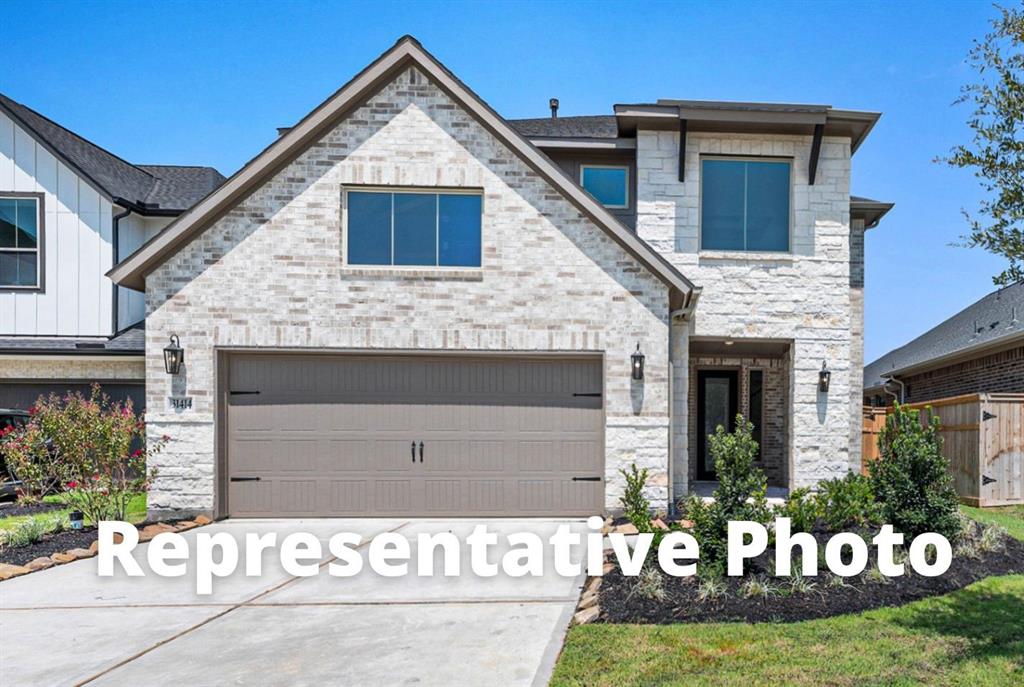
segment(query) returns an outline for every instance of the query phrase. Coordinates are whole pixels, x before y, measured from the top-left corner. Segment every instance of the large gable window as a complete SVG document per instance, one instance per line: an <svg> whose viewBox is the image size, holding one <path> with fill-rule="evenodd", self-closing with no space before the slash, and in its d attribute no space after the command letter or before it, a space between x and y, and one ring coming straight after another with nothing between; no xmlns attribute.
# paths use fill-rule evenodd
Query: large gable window
<svg viewBox="0 0 1024 687"><path fill-rule="evenodd" d="M31 289L39 289L42 285L41 247L42 243L42 218L40 194L4 194L0 191L0 288Z"/></svg>
<svg viewBox="0 0 1024 687"><path fill-rule="evenodd" d="M353 265L377 265L443 267L479 267L481 263L481 235L482 197L479 192L440 192L364 190L346 192L347 236L347 263Z"/></svg>
<svg viewBox="0 0 1024 687"><path fill-rule="evenodd" d="M606 207L612 209L624 209L629 207L629 168L625 166L582 165L580 169L582 187Z"/></svg>
<svg viewBox="0 0 1024 687"><path fill-rule="evenodd" d="M791 163L785 160L768 160L705 158L701 160L701 248L705 250L763 251L788 251L790 229Z"/></svg>

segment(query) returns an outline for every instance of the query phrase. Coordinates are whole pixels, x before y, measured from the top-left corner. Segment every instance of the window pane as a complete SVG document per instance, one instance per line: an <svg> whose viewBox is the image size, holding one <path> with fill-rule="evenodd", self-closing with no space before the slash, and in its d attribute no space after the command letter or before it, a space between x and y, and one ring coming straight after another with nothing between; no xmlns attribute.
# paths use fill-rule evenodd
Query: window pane
<svg viewBox="0 0 1024 687"><path fill-rule="evenodd" d="M745 246L744 239L744 211L745 163L741 161L719 160L703 160L701 179L701 248L711 250L743 250Z"/></svg>
<svg viewBox="0 0 1024 687"><path fill-rule="evenodd" d="M18 254L11 252L0 252L0 286L7 286L18 285Z"/></svg>
<svg viewBox="0 0 1024 687"><path fill-rule="evenodd" d="M437 194L395 193L394 198L394 265L410 265L437 266Z"/></svg>
<svg viewBox="0 0 1024 687"><path fill-rule="evenodd" d="M15 227L16 221L16 202L14 199L0 198L0 248L5 247L15 247L15 241L16 231Z"/></svg>
<svg viewBox="0 0 1024 687"><path fill-rule="evenodd" d="M36 268L37 254L33 250L32 252L20 252L16 254L18 258L19 266L18 285L25 286L33 286L37 285L37 279Z"/></svg>
<svg viewBox="0 0 1024 687"><path fill-rule="evenodd" d="M37 216L36 205L37 201L34 199L22 199L16 201L17 209L16 225L18 229L17 244L19 248L35 248L37 245Z"/></svg>
<svg viewBox="0 0 1024 687"><path fill-rule="evenodd" d="M628 170L624 168L606 168L584 167L582 171L582 186L602 204L608 206L624 207L628 205Z"/></svg>
<svg viewBox="0 0 1024 687"><path fill-rule="evenodd" d="M383 193L351 192L348 195L348 263L353 264L378 265L391 264L391 194Z"/></svg>
<svg viewBox="0 0 1024 687"><path fill-rule="evenodd" d="M753 425L752 438L758 443L758 459L762 454L761 446L762 442L763 404L763 372L760 370L751 370L749 374L748 397L749 402L748 419Z"/></svg>
<svg viewBox="0 0 1024 687"><path fill-rule="evenodd" d="M481 265L481 231L482 197L478 195L460 195L439 195L439 264L443 266L471 266L476 267Z"/></svg>
<svg viewBox="0 0 1024 687"><path fill-rule="evenodd" d="M789 249L790 187L790 164L783 162L747 162L747 216L746 229L747 233L746 248L753 251L785 251Z"/></svg>

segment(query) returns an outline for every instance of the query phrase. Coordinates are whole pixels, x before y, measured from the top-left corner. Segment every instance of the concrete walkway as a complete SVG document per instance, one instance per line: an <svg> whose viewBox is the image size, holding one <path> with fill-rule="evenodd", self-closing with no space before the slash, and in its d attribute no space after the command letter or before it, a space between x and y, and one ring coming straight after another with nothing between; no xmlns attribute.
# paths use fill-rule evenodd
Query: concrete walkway
<svg viewBox="0 0 1024 687"><path fill-rule="evenodd" d="M197 596L192 562L187 576L163 579L150 573L143 544L135 552L148 576L101 578L96 574L97 558L79 561L0 583L0 664L5 685L405 685L545 685L550 675L584 580L557 577L548 556L544 577L473 577L467 547L463 547L462 576L382 578L367 568L354 578L333 578L324 570L317 577L295 578L280 568L276 551L265 551L263 576L246 578L242 564L233 576L214 580L213 595ZM261 520L227 521L184 533L193 551L196 532L231 532L241 543L245 532L278 532L278 545L288 532L309 531L325 544L334 532L356 532L366 541L383 532L396 531L410 540L414 574L417 533L452 531L463 541L479 520L350 520ZM537 520L487 520L491 532L534 531L546 541L561 522ZM503 547L493 547L490 562L499 562ZM441 570L441 551L435 551L435 569ZM584 522L574 522L574 531L585 532Z"/></svg>

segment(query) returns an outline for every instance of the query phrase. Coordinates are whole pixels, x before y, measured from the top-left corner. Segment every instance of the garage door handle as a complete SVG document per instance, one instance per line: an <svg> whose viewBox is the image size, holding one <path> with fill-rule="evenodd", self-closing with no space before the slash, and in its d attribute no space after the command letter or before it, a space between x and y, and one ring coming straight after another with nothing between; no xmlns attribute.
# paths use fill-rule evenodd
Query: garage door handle
<svg viewBox="0 0 1024 687"><path fill-rule="evenodd" d="M573 477L572 480L573 481L598 482L601 481L601 477Z"/></svg>
<svg viewBox="0 0 1024 687"><path fill-rule="evenodd" d="M601 397L603 393L599 392L577 392L572 394L575 397Z"/></svg>
<svg viewBox="0 0 1024 687"><path fill-rule="evenodd" d="M423 461L424 447L424 443L421 441L419 444L420 459L420 463L424 462Z"/></svg>
<svg viewBox="0 0 1024 687"><path fill-rule="evenodd" d="M412 440L411 447L411 451L412 463L415 464L416 460L416 442Z"/></svg>
<svg viewBox="0 0 1024 687"><path fill-rule="evenodd" d="M232 482L242 482L257 481L261 481L261 477L231 477L230 480Z"/></svg>
<svg viewBox="0 0 1024 687"><path fill-rule="evenodd" d="M242 395L257 395L261 392L257 390L233 390L229 391L229 395L235 396Z"/></svg>

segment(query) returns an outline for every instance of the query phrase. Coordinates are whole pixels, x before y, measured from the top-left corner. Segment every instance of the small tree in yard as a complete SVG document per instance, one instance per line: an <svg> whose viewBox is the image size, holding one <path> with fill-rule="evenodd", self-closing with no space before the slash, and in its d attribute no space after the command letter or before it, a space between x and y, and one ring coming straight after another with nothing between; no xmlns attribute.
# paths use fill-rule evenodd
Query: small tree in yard
<svg viewBox="0 0 1024 687"><path fill-rule="evenodd" d="M883 521L906 535L913 536L926 532L937 532L951 539L958 538L961 529L958 513L958 498L953 486L947 463L941 452L942 440L938 433L940 424L928 408L926 421L922 422L918 411L896 404L879 437L880 458L868 464L874 496L881 504Z"/></svg>
<svg viewBox="0 0 1024 687"><path fill-rule="evenodd" d="M727 529L729 520L747 520L767 524L771 516L767 503L767 480L763 472L754 466L759 444L752 437L753 425L741 415L737 415L735 432L729 433L720 425L708 439L709 450L714 460L718 486L713 493L714 503L706 503L699 497L692 497L682 508L686 518L693 522L692 534L699 542L702 560L709 562L725 560L727 551Z"/></svg>
<svg viewBox="0 0 1024 687"><path fill-rule="evenodd" d="M130 498L148 487L147 458L160 450L168 438L145 444L145 424L136 416L130 399L123 404L111 401L95 384L88 399L78 392L61 397L55 394L37 401L25 426L6 433L0 440L0 446L13 472L24 480L28 475L26 499L38 499L52 482L64 488L60 497L66 505L82 512L86 519L96 522L113 519L124 520Z"/></svg>

